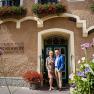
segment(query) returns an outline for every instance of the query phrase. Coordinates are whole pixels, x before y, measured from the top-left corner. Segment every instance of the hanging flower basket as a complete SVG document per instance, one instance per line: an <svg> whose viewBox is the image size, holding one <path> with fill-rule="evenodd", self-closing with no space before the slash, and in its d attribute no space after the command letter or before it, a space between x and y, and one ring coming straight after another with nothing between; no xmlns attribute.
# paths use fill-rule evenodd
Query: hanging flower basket
<svg viewBox="0 0 94 94"><path fill-rule="evenodd" d="M60 15L62 13L66 12L66 9L64 5L60 3L52 4L48 3L50 4L35 4L32 6L32 10L34 14L38 16L39 18L44 17L50 15Z"/></svg>
<svg viewBox="0 0 94 94"><path fill-rule="evenodd" d="M14 18L18 18L16 19L24 17L26 14L26 9L22 7L18 6L2 6L4 7L0 7L0 19Z"/></svg>

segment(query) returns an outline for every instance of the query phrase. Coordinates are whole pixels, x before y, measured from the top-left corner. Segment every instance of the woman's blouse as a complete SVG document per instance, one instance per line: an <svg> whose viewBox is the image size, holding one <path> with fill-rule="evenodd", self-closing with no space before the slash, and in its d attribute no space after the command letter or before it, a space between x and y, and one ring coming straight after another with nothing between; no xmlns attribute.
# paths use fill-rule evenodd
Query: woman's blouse
<svg viewBox="0 0 94 94"><path fill-rule="evenodd" d="M54 65L55 67L54 62L54 58L47 57L46 60L46 66L47 70L54 71Z"/></svg>

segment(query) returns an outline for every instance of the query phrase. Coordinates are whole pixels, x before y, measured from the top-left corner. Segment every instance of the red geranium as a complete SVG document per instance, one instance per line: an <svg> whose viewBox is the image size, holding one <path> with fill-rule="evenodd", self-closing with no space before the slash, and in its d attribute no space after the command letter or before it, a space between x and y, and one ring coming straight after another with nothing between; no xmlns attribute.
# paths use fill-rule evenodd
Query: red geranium
<svg viewBox="0 0 94 94"><path fill-rule="evenodd" d="M35 83L40 83L42 79L42 74L37 73L39 72L33 71L26 71L23 75L24 80L28 81L26 82Z"/></svg>

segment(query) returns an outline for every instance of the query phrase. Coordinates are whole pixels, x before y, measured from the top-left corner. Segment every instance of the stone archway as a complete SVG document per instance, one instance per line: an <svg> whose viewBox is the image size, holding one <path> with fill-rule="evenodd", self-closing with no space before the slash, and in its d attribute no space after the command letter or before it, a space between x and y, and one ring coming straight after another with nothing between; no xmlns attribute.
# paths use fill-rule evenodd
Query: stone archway
<svg viewBox="0 0 94 94"><path fill-rule="evenodd" d="M41 65L42 67L41 63L42 65L40 58L42 55L42 51L44 43L43 44L44 37L48 36L52 34L55 34L63 36L62 37L66 35L67 37L68 35L68 61L69 59L68 64L68 69L70 74L71 72L75 73L75 66L76 68L75 62L75 58L74 45L74 35L73 31L67 30L68 29L55 28L51 28L53 29L48 29L38 32L38 59L37 57L38 61L37 59L38 62L37 67L37 71L40 72L42 71L42 69Z"/></svg>

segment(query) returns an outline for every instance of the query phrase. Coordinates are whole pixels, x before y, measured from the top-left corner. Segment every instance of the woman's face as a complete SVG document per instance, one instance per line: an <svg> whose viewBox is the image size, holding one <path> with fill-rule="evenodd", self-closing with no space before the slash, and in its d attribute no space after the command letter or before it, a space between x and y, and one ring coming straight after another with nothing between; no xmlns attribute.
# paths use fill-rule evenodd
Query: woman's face
<svg viewBox="0 0 94 94"><path fill-rule="evenodd" d="M53 57L51 56L53 56L53 52L51 50L49 53L49 56Z"/></svg>

